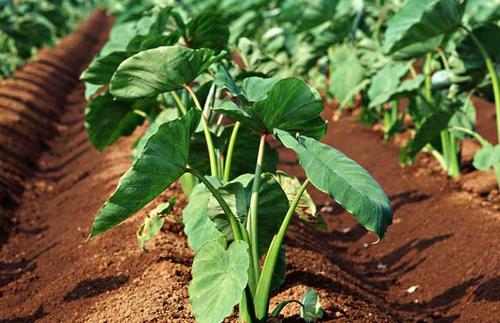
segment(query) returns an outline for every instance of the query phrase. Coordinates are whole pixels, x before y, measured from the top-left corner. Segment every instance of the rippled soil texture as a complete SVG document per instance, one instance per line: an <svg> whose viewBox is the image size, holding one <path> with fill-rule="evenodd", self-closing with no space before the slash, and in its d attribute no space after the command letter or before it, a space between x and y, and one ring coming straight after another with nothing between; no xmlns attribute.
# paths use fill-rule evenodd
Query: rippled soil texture
<svg viewBox="0 0 500 323"><path fill-rule="evenodd" d="M0 174L1 222L3 242L0 257L0 322L194 322L187 299L187 287L193 255L188 248L180 223L167 223L161 235L148 245L149 254L139 253L134 233L144 217L158 202L180 193L176 186L129 221L99 238L84 243L94 216L130 164L129 149L137 134L100 153L90 146L83 127L84 89L77 76L104 41L111 22L102 12L96 12L72 36L65 39L54 49L40 51L39 61L29 63L17 73L15 79L0 83ZM318 192L313 192L328 223L328 232L319 232L295 222L287 239L289 260L286 282L273 298L272 305L289 298L298 298L310 285L319 291L325 311L325 321L346 322L386 322L409 321L434 322L497 322L500 310L500 255L499 246L500 218L496 206L460 189L458 185L432 170L418 166L401 169L397 163L398 147L382 141L370 130L356 122L352 116L331 124L326 142L344 151L372 172L389 194L396 213L385 240L373 246L374 236L366 233L351 217ZM294 155L282 150L282 169L299 173ZM478 111L486 125L494 124L489 105ZM298 309L292 305L285 310L286 322L296 322ZM174 212L179 214L186 200L181 197Z"/></svg>

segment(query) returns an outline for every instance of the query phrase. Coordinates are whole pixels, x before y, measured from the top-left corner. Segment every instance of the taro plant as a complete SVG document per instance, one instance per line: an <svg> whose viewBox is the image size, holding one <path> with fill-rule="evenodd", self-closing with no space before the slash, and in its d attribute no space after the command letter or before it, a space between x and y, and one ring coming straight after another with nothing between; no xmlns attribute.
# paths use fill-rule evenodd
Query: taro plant
<svg viewBox="0 0 500 323"><path fill-rule="evenodd" d="M25 0L21 1L7 0L0 0L0 78L8 76L27 59L33 56L39 47L53 45L58 38L70 32L77 22L83 18L99 5L103 2L99 0L60 0L56 1L40 0Z"/></svg>
<svg viewBox="0 0 500 323"><path fill-rule="evenodd" d="M401 151L400 160L402 164L412 163L419 152L426 151L434 156L449 176L456 177L460 175L460 141L467 137L479 138L475 128L475 108L471 99L472 95L484 97L494 102L497 113L497 126L500 119L498 73L498 21L500 17L500 3L496 1L466 0L411 0L407 1L392 1L381 4L365 2L360 18L359 28L339 47L332 47L329 54L330 76L329 90L339 100L340 108L337 113L345 106L353 103L354 96L363 90L361 119L371 123L377 121L381 122L386 140L409 127L413 129L414 137ZM500 159L493 144L479 140L483 147L476 157L473 165L482 170L500 167ZM342 7L339 3L337 11Z"/></svg>
<svg viewBox="0 0 500 323"><path fill-rule="evenodd" d="M198 322L220 322L232 313L234 306L239 305L239 317L242 322L260 322L277 315L289 301L270 311L269 302L271 292L283 283L286 265L285 236L294 214L316 226L324 226L306 190L309 184L328 194L357 218L362 225L382 238L392 219L391 203L380 186L365 169L339 151L319 141L326 132L327 125L320 115L324 108L320 95L302 80L295 78L273 78L249 77L235 83L227 72L215 74L204 103L192 86L194 80L210 77L209 69L220 63L221 57L208 48L192 49L175 45L143 50L121 62L110 79L108 96L118 105L172 95L182 112L180 117L156 124L140 142L133 165L121 178L117 188L96 216L89 238L93 238L121 223L145 206L184 175L189 174L199 181L191 193L189 203L183 213L184 230L195 253L189 290L190 304ZM266 172L265 161L270 153L267 147L267 140L277 140L296 153L307 178L303 181L284 173ZM301 315L308 321L314 321L322 315L319 299L313 291L309 291L300 302L302 308ZM223 151L218 148L217 126L222 127L223 119L235 121L235 125L229 128L229 139ZM237 152L241 161L254 161L253 171L233 173ZM165 210L161 207L144 229L157 232L162 223L157 216ZM213 94L217 85L224 90L223 100L215 100ZM180 102L178 93L190 95L189 107ZM258 139L257 150L245 149L253 138ZM204 144L200 150L196 138L200 127ZM203 170L208 161L210 171ZM129 106L125 110L134 112L134 108ZM205 163L201 162L199 156L205 156Z"/></svg>
<svg viewBox="0 0 500 323"><path fill-rule="evenodd" d="M475 120L474 108L465 91L475 88L476 93L485 92L484 83L489 84L493 90L497 121L497 130L500 141L500 86L495 65L498 61L497 40L499 28L497 24L500 13L500 4L497 0L487 4L481 1L433 0L420 1L410 0L388 21L385 35L384 48L387 53L408 57L425 54L423 70L425 78L423 94L419 99L419 110L424 110L427 105L429 112L421 126L424 131L418 130L414 140L401 153L414 152L428 144L432 152L451 176L456 177L460 171L459 148L458 140L463 137L464 132L457 132L456 129L467 129L466 134L473 132ZM473 165L481 165L479 169L490 168L500 169L500 158L495 149L489 149L489 145L483 144L484 148L478 154L476 158L481 159L488 155L488 167L478 160ZM436 54L445 68L437 73L433 73L435 64L433 58Z"/></svg>

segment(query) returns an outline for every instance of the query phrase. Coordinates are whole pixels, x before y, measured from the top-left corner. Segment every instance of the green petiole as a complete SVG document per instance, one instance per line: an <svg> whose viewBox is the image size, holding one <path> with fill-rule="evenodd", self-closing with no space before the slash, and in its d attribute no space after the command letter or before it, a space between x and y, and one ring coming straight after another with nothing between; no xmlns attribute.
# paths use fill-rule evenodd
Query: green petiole
<svg viewBox="0 0 500 323"><path fill-rule="evenodd" d="M258 153L252 190L249 213L247 223L247 231L249 232L251 244L251 251L253 263L253 273L255 281L258 281L260 276L259 259L258 223L258 202L263 159L264 155L266 134L261 134Z"/></svg>
<svg viewBox="0 0 500 323"><path fill-rule="evenodd" d="M219 177L219 173L218 171L216 155L214 145L209 128L207 119L202 115L201 121L206 141L209 155L210 163L211 174L215 177ZM195 93L189 86L185 85L184 87L188 92L193 99L197 108L202 111L203 110L199 101Z"/></svg>
<svg viewBox="0 0 500 323"><path fill-rule="evenodd" d="M310 182L307 178L300 188L297 194L290 205L278 232L274 237L269 248L262 270L262 273L258 283L255 299L255 307L257 318L261 319L265 318L268 312L269 304L269 296L272 278L276 265L280 248L282 244L293 215L296 208L303 194Z"/></svg>

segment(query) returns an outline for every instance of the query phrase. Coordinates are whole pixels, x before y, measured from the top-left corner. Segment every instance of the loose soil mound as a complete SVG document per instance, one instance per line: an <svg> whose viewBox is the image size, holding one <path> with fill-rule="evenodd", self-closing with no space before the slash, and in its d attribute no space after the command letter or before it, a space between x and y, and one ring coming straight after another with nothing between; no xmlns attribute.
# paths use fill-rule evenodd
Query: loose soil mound
<svg viewBox="0 0 500 323"><path fill-rule="evenodd" d="M65 113L66 105L66 96L77 84L79 75L88 62L105 41L110 24L110 19L106 16L104 11L97 11L83 23L79 27L71 37L64 38L54 49L42 49L38 54L37 60L31 61L15 73L14 79L0 80L0 238L2 243L7 234L7 228L12 222L12 211L20 202L19 198L24 190L26 181L33 173L43 171L39 166L38 161L41 154L47 150L47 141L54 137L59 135L64 124L60 123L61 116Z"/></svg>
<svg viewBox="0 0 500 323"><path fill-rule="evenodd" d="M74 74L53 68L66 76L60 78L38 79L34 75L44 75L51 67L23 69L10 96L26 91L37 96L23 113L12 114L16 127L0 131L10 150L0 154L0 165L9 165L12 175L4 191L14 203L6 204L18 224L0 253L0 322L194 322L187 299L187 285L190 279L190 267L193 257L179 224L169 221L160 236L148 245L149 253L143 255L136 245L135 232L145 215L160 202L180 193L177 187L169 190L126 223L94 240L84 243L94 216L130 164L129 149L135 138L125 138L101 154L89 145L83 125L83 86L77 82L77 63ZM328 232L318 232L298 222L294 223L287 239L288 271L285 283L272 300L273 305L285 299L298 297L310 286L319 291L325 311L325 321L346 322L395 322L399 321L452 322L496 322L500 308L500 291L498 269L500 262L499 242L500 216L491 206L482 206L482 200L457 188L442 176L416 166L402 169L397 163L398 150L393 144L381 142L373 132L349 118L331 124L326 142L344 151L372 172L389 194L396 212L386 239L373 246L376 237L367 233L348 215L319 192L313 192L328 223ZM101 33L109 26L106 18L91 18L87 34L93 35L93 44L101 43ZM293 155L281 148L282 168L300 174ZM284 312L287 322L297 322L298 309L291 304ZM178 215L186 201L181 197L173 212ZM1 106L1 118L8 115ZM39 83L32 82L28 75Z"/></svg>

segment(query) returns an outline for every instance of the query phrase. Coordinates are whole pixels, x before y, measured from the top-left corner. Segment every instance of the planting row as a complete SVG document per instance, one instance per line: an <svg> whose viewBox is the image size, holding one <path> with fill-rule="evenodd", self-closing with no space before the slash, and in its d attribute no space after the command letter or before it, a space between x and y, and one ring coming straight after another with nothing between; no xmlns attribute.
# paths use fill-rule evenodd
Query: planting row
<svg viewBox="0 0 500 323"><path fill-rule="evenodd" d="M60 116L64 113L67 95L77 83L77 77L88 62L90 57L98 50L99 46L106 39L96 38L94 32L96 28L104 29L109 28L109 21L103 11L98 11L87 20L75 31L74 36L65 38L54 48L40 51L36 61L31 61L15 72L14 78L0 81L0 223L2 231L2 240L7 237L6 229L11 221L10 216L10 211L17 206L20 197L25 187L25 182L35 171L40 170L37 160L46 149L46 141L58 133Z"/></svg>

